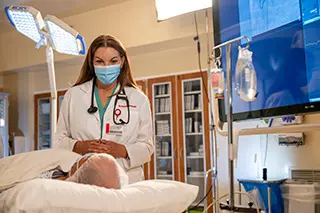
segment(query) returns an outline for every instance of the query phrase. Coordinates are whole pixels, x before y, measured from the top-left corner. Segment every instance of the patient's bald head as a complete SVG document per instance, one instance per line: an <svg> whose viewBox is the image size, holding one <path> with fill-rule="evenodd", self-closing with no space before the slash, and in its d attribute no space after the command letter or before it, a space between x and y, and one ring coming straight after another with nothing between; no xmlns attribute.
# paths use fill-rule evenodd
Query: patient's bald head
<svg viewBox="0 0 320 213"><path fill-rule="evenodd" d="M121 176L123 172L121 167L120 167L113 156L106 154L94 154L82 159L81 165L79 165L79 168L66 180L79 183L99 186L101 187L117 189L121 187Z"/></svg>

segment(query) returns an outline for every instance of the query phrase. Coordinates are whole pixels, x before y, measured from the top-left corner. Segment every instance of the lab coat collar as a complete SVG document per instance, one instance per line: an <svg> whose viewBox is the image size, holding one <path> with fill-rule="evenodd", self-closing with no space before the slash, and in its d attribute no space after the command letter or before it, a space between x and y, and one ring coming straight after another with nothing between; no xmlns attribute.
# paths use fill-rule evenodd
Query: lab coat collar
<svg viewBox="0 0 320 213"><path fill-rule="evenodd" d="M80 85L79 86L79 87L83 92L91 94L92 90L93 79L91 79L91 80L87 82Z"/></svg>

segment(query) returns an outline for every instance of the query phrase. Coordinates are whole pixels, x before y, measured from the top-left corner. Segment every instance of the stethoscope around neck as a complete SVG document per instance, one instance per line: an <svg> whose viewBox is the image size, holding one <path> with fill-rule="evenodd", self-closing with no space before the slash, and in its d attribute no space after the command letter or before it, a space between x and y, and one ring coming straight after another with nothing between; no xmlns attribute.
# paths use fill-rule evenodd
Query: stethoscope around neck
<svg viewBox="0 0 320 213"><path fill-rule="evenodd" d="M130 120L130 111L129 107L130 107L128 98L125 92L124 88L122 88L120 92L116 95L116 98L114 103L113 114L113 120L114 124L119 125L121 125L128 124ZM118 99L119 100L124 100L126 103L127 104L123 107L127 108L127 121L124 121L121 117L118 122L116 118L117 117L121 115L121 110L117 108ZM90 106L87 111L89 114L93 114L97 112L98 111L98 107L94 106L94 91L96 83L96 77L94 77L93 80L91 96L91 102Z"/></svg>

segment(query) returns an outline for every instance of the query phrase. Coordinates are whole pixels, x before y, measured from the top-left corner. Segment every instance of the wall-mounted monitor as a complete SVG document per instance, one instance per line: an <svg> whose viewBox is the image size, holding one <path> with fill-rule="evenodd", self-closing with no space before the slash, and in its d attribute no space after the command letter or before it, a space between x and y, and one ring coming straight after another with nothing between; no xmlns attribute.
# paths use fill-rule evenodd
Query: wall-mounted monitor
<svg viewBox="0 0 320 213"><path fill-rule="evenodd" d="M242 120L278 116L290 114L300 114L320 111L320 0L213 0L213 9L214 39L216 45L240 36L247 36L251 41L250 49L253 53L253 62L257 75L257 90L258 94L256 100L249 102L245 102L238 96L236 91L233 89L233 108L234 120ZM219 101L219 110L220 120L226 121L227 103L227 95L225 92L225 98ZM235 69L238 53L238 47L235 43L232 47L232 64L233 88L235 88ZM222 60L224 71L226 58L224 53ZM241 45L246 45L244 39Z"/></svg>

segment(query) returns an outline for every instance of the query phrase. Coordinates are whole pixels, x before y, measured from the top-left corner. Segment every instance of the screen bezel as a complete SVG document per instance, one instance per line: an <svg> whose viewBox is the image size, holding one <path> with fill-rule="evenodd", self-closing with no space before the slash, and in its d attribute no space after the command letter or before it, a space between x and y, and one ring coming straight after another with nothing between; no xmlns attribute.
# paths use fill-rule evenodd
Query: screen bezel
<svg viewBox="0 0 320 213"><path fill-rule="evenodd" d="M314 102L310 103L293 105L282 107L271 108L251 111L244 112L238 113L233 113L233 121L237 121L257 119L282 116L295 114L298 115L311 113L315 113L320 111L320 102ZM213 35L214 45L221 44L220 29L220 21L219 0L212 0L212 12L213 28L214 32ZM227 122L227 116L225 110L227 106L225 104L224 99L218 99L218 105L219 119L223 122ZM214 55L220 55L219 50L217 49Z"/></svg>

